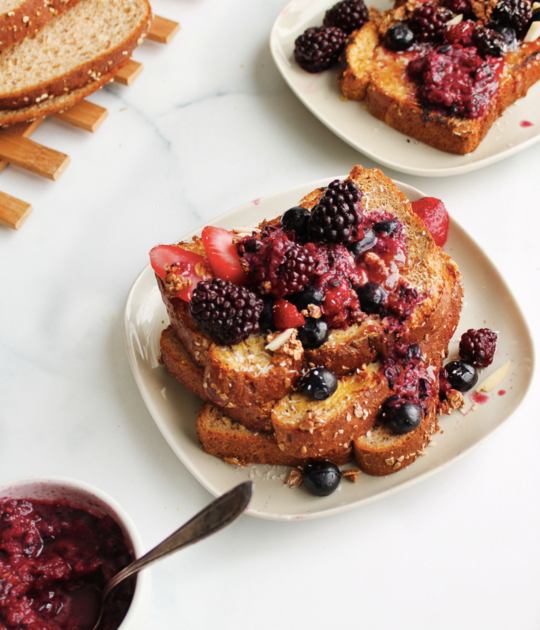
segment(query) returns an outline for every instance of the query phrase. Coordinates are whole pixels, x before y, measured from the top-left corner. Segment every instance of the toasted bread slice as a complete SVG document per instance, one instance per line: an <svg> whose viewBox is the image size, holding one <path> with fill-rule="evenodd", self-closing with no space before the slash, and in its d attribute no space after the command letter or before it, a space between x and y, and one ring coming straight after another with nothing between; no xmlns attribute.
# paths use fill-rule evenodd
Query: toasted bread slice
<svg viewBox="0 0 540 630"><path fill-rule="evenodd" d="M151 19L151 9L147 0L82 0L68 11L56 17L30 38L25 39L3 50L0 56L0 110L14 110L28 107L55 97L59 97L96 82L128 59L141 37L147 33Z"/></svg>
<svg viewBox="0 0 540 630"><path fill-rule="evenodd" d="M272 423L278 443L285 453L298 457L326 457L326 453L336 448L349 449L352 441L365 433L375 422L376 417L382 403L391 393L385 378L379 373L380 363L375 363L356 371L351 375L340 377L337 390L331 397L319 402L299 392L289 394L276 404L272 411Z"/></svg>
<svg viewBox="0 0 540 630"><path fill-rule="evenodd" d="M406 68L412 56L408 54L400 54L387 50L384 46L375 44L377 27L374 22L369 22L350 36L340 62L338 81L344 95L351 100L366 100L367 106L373 115L399 131L444 151L456 154L466 154L475 150L486 135L492 125L508 106L527 94L528 89L540 79L540 39L530 43L521 43L517 49L505 54L505 67L501 76L499 90L481 118L469 119L435 113L418 101L416 84L408 77Z"/></svg>
<svg viewBox="0 0 540 630"><path fill-rule="evenodd" d="M396 472L413 463L424 451L433 434L439 430L436 413L436 401L432 401L426 416L418 428L411 432L404 434L397 434L381 424L377 424L364 435L354 440L354 450L356 459L361 470L368 474L376 476L384 476Z"/></svg>
<svg viewBox="0 0 540 630"><path fill-rule="evenodd" d="M249 337L241 343L231 346L221 346L213 343L209 351L209 359L204 376L204 385L208 398L222 407L227 408L229 415L242 422L245 426L254 430L270 430L271 411L273 406L290 391L300 377L303 361L303 348L297 340L289 355L281 348L275 352L266 350L266 339L264 335L258 334Z"/></svg>
<svg viewBox="0 0 540 630"><path fill-rule="evenodd" d="M57 16L74 6L79 0L49 0L45 3L41 0L5 0L0 6L0 51L18 42L27 37L31 37L34 33Z"/></svg>
<svg viewBox="0 0 540 630"><path fill-rule="evenodd" d="M237 465L262 464L281 465L295 467L305 464L305 458L298 458L291 455L280 448L273 433L255 432L234 421L209 403L202 406L197 423L197 430L200 442L206 452L222 459L228 463ZM352 446L347 449L334 448L325 453L324 459L339 466L349 462L352 456Z"/></svg>

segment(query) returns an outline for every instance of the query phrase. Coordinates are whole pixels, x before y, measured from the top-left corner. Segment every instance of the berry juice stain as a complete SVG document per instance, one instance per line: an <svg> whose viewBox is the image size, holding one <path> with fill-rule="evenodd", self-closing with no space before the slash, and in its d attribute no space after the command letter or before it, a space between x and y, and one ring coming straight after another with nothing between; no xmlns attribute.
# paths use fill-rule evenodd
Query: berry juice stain
<svg viewBox="0 0 540 630"><path fill-rule="evenodd" d="M498 391L498 395L501 396L505 395L506 393L506 391L501 389L501 390Z"/></svg>
<svg viewBox="0 0 540 630"><path fill-rule="evenodd" d="M521 127L522 127L526 128L531 127L535 125L529 121L525 120L524 120L519 123Z"/></svg>
<svg viewBox="0 0 540 630"><path fill-rule="evenodd" d="M471 399L472 399L474 403L481 404L482 404L486 403L489 399L487 395L477 392L476 392L471 395Z"/></svg>

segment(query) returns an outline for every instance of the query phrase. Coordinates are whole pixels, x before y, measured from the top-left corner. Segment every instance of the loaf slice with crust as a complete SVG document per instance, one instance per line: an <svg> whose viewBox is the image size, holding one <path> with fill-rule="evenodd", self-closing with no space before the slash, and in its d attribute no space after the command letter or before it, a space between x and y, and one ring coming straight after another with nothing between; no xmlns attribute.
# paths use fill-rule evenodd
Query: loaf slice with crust
<svg viewBox="0 0 540 630"><path fill-rule="evenodd" d="M398 435L382 424L377 424L364 435L354 440L354 449L355 457L360 468L365 473L376 476L384 476L398 471L413 463L424 451L430 440L432 435L439 430L436 413L436 401L431 401L427 414L418 428L411 432Z"/></svg>
<svg viewBox="0 0 540 630"><path fill-rule="evenodd" d="M341 56L338 81L343 94L350 100L365 100L370 111L373 115L397 130L441 150L456 154L466 154L475 150L486 135L494 122L512 103L526 95L529 88L540 79L540 39L530 43L522 43L504 56L505 66L499 81L499 89L486 110L480 118L470 119L437 113L417 99L418 86L407 75L407 64L421 53L395 53L382 46L382 36L376 45L378 27L375 22L369 22L351 35Z"/></svg>
<svg viewBox="0 0 540 630"><path fill-rule="evenodd" d="M34 33L57 16L74 6L79 0L4 0L0 4L0 51L18 42L27 37L31 37Z"/></svg>
<svg viewBox="0 0 540 630"><path fill-rule="evenodd" d="M68 11L56 17L35 34L3 50L0 56L0 110L16 110L38 104L53 98L62 96L90 84L99 83L102 78L127 60L141 38L148 30L151 19L151 9L147 0L82 0Z"/></svg>

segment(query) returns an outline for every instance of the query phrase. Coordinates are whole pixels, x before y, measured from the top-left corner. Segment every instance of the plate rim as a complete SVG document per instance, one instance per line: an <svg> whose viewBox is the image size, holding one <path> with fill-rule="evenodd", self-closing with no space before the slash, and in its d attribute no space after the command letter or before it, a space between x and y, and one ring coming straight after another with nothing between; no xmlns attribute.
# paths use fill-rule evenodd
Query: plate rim
<svg viewBox="0 0 540 630"><path fill-rule="evenodd" d="M498 153L474 162L454 167L439 168L435 169L412 167L383 158L368 149L364 148L339 130L324 116L301 94L285 71L285 67L276 50L278 41L277 33L278 29L278 23L281 17L296 0L290 0L287 4L278 14L273 24L270 32L269 45L271 56L281 76L293 93L312 114L333 133L350 146L375 162L399 172L416 176L429 177L450 177L475 171L510 157L540 142L540 128L536 136L532 137L516 146L509 147ZM456 154L456 158L463 157ZM393 131L400 132L390 127ZM408 137L405 133L401 135Z"/></svg>
<svg viewBox="0 0 540 630"><path fill-rule="evenodd" d="M531 364L525 391L515 408L495 427L488 433L450 459L412 478L370 496L319 511L290 514L281 514L274 512L264 512L250 507L246 508L246 514L266 520L283 521L311 520L349 511L377 501L407 489L447 468L480 446L506 426L530 394L536 371L536 348L531 326L527 316L519 304L508 282L489 255L469 234L456 219L450 216L450 225L461 231L463 235L471 240L481 249L486 261L497 275L512 299L521 317L531 350ZM211 482L201 479L198 468L190 459L181 457L171 443L172 437L157 413L151 400L147 400L146 391L140 370L136 367L136 359L128 333L128 312L139 285L148 273L152 273L150 262L139 273L130 288L125 302L123 322L124 341L129 362L137 387L151 417L168 445L179 460L203 487L216 497L222 494L222 490L217 490ZM321 178L263 196L259 199L267 201L275 197L304 188L313 190L326 184L334 179L345 179L348 175ZM202 224L182 237L176 243L198 234L204 226L216 224L254 202L248 201ZM399 190L409 197L403 188L408 189L421 196L426 196L423 192L407 183L392 179Z"/></svg>

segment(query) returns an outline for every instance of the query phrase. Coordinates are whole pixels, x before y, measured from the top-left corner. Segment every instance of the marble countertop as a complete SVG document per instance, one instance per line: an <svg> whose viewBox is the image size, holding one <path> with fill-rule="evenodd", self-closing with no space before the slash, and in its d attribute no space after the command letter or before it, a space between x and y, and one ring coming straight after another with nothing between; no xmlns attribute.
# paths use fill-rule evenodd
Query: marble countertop
<svg viewBox="0 0 540 630"><path fill-rule="evenodd" d="M154 0L155 13L182 22L181 32L168 47L146 42L133 55L146 69L130 88L111 84L89 99L109 109L110 117L94 135L48 119L32 138L71 156L74 161L56 184L11 167L0 175L0 190L34 204L35 212L18 232L0 228L0 477L4 480L33 475L62 475L82 479L110 493L132 517L149 549L212 500L173 453L145 408L129 367L122 332L123 307L130 286L148 260L147 252L158 242L169 242L241 203L312 180L348 172L353 165L377 166L329 132L293 95L272 63L268 43L270 28L286 0ZM275 522L246 517L227 530L151 568L153 584L147 628L318 628L354 626L424 630L539 628L538 586L540 579L540 468L537 370L531 392L510 423L483 446L440 473L403 492L348 513L306 522ZM540 325L539 177L540 144L470 175L426 180L385 169L387 174L444 200L449 211L483 247L510 284L534 332Z"/></svg>

